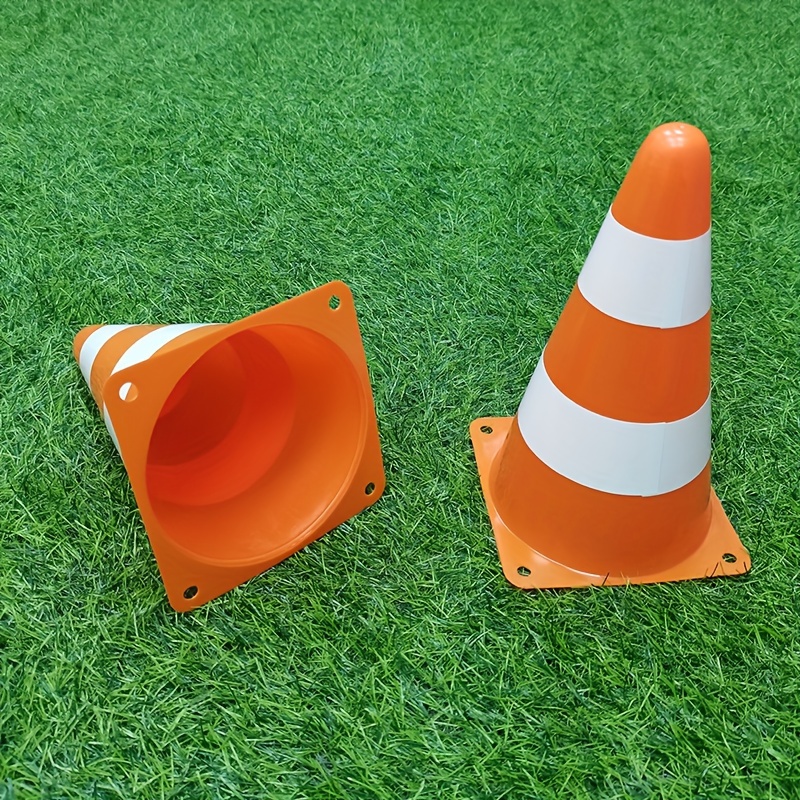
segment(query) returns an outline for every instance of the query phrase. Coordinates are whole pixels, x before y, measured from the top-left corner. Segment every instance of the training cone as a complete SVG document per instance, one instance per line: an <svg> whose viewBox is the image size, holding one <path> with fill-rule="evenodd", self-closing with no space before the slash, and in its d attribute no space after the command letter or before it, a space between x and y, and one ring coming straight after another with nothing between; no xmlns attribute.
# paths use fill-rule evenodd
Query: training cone
<svg viewBox="0 0 800 800"><path fill-rule="evenodd" d="M602 226L572 292L531 379L515 417L476 419L470 430L484 495L506 578L520 588L537 588L657 582L740 574L748 572L751 562L710 485L710 152L703 133L688 124L674 123L653 130L640 148Z"/></svg>
<svg viewBox="0 0 800 800"><path fill-rule="evenodd" d="M151 325L105 325L83 329L74 340L75 356L124 463L172 606L180 612L197 607L278 563L375 502L384 490L384 475L371 387L351 293L346 285L336 281L231 324Z"/></svg>

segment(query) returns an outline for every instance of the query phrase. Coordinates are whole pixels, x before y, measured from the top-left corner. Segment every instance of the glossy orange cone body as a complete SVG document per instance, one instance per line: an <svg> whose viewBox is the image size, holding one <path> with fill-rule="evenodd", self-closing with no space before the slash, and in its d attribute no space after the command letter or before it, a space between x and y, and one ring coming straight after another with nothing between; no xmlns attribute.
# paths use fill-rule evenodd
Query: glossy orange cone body
<svg viewBox="0 0 800 800"><path fill-rule="evenodd" d="M656 582L739 574L749 571L750 561L710 484L710 151L701 131L684 123L670 123L652 131L636 155L541 358L514 418L478 418L470 430L482 486L505 576L521 589Z"/></svg>
<svg viewBox="0 0 800 800"><path fill-rule="evenodd" d="M350 290L336 281L229 325L99 326L84 329L75 338L74 353L124 462L172 606L180 612L195 608L273 566L378 500L385 486L376 419L364 352Z"/></svg>

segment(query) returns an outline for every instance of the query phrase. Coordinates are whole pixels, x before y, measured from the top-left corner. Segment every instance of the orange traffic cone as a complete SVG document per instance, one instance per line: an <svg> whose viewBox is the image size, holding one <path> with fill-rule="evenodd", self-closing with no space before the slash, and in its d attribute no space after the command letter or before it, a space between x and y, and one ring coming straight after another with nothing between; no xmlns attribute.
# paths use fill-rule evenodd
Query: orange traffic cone
<svg viewBox="0 0 800 800"><path fill-rule="evenodd" d="M334 282L234 323L223 325L104 325L84 329L75 338L74 353L124 463L172 606L180 612L194 608L268 569L375 502L384 489L384 475L371 388L352 297L346 284Z"/></svg>
<svg viewBox="0 0 800 800"><path fill-rule="evenodd" d="M470 426L481 482L506 578L521 588L658 582L746 573L750 560L710 486L710 152L704 134L690 125L675 123L654 129L640 148L598 235L514 418L480 418Z"/></svg>

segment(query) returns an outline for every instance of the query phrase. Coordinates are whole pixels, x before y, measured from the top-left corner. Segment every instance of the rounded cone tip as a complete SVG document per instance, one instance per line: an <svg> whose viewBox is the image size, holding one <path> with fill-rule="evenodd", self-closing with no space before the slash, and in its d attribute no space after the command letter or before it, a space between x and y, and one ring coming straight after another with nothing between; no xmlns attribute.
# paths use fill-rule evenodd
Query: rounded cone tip
<svg viewBox="0 0 800 800"><path fill-rule="evenodd" d="M652 130L639 149L612 205L612 213L617 222L638 233L655 238L678 240L694 238L703 234L709 229L711 221L710 208L711 167L709 146L706 137L697 127L684 123L676 122L662 125Z"/></svg>

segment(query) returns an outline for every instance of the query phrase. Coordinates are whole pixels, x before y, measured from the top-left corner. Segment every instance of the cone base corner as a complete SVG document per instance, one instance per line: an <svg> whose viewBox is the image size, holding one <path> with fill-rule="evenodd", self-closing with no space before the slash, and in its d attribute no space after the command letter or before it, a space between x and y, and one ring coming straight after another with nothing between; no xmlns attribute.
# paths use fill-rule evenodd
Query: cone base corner
<svg viewBox="0 0 800 800"><path fill-rule="evenodd" d="M159 527L155 536L152 527L145 524L156 559L170 606L179 613L192 611L273 568L376 503L384 493L386 482L376 422L370 428L365 449L358 466L339 499L322 517L283 547L257 562L244 564L222 563L213 564L184 551L178 552Z"/></svg>
<svg viewBox="0 0 800 800"><path fill-rule="evenodd" d="M494 461L501 451L514 419L513 417L478 418L470 425L470 435L475 453L482 491L486 504L498 549L498 554L505 577L514 586L521 589L542 589L656 583L717 577L729 577L747 574L751 567L750 555L740 541L715 492L711 490L711 522L705 538L699 547L683 561L660 572L638 575L607 575L586 573L551 560L531 547L506 526L497 510L492 491L490 478Z"/></svg>

